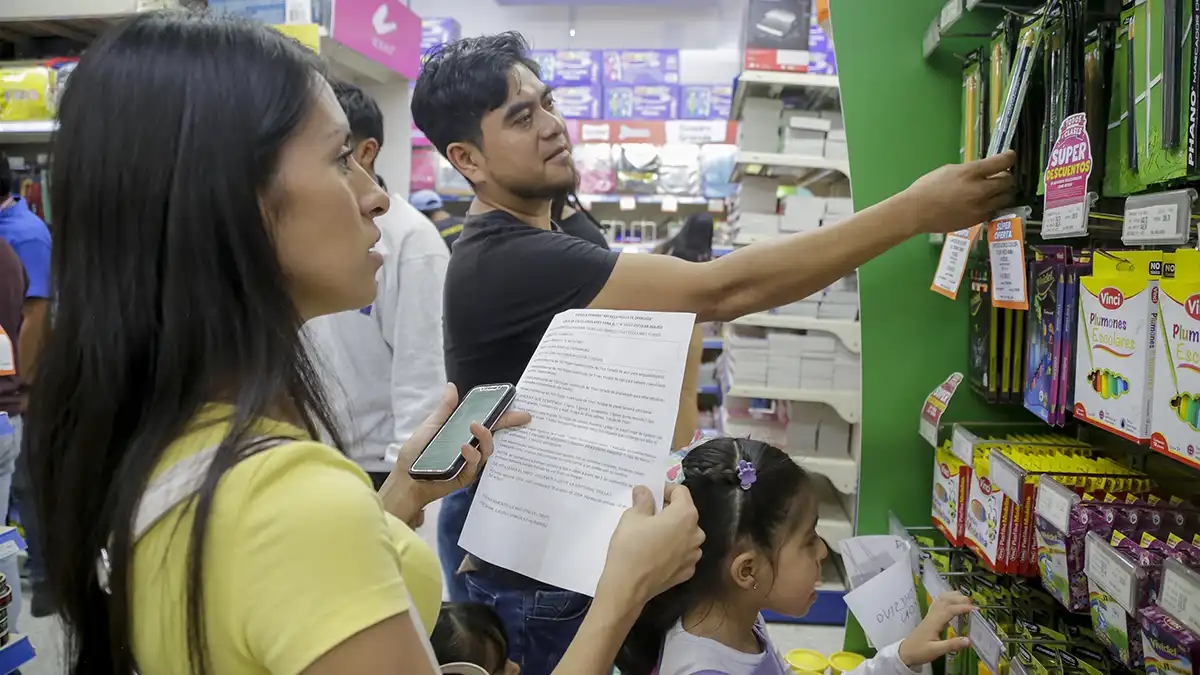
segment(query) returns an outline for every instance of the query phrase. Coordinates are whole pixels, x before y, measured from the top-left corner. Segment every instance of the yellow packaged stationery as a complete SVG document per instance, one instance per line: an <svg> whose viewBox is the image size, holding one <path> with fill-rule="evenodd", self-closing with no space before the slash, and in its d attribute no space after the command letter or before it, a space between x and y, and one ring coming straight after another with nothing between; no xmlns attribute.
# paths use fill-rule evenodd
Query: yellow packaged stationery
<svg viewBox="0 0 1200 675"><path fill-rule="evenodd" d="M1078 329L1074 413L1076 417L1135 442L1149 443L1155 359L1154 343L1157 330L1158 294L1164 255L1159 251L1118 251L1112 253L1098 252L1094 260L1093 274L1080 279L1080 307Z"/></svg>
<svg viewBox="0 0 1200 675"><path fill-rule="evenodd" d="M966 511L963 507L968 501L971 479L971 467L958 460L949 450L949 443L945 443L936 453L935 459L932 508L933 523L952 546L962 546L966 521Z"/></svg>
<svg viewBox="0 0 1200 675"><path fill-rule="evenodd" d="M1200 447L1200 251L1182 249L1174 253L1174 276L1160 281L1159 334L1156 347L1153 405L1150 446L1153 450L1176 458L1195 467L1200 467L1200 458L1196 455Z"/></svg>
<svg viewBox="0 0 1200 675"><path fill-rule="evenodd" d="M1009 561L1009 542L1012 511L1016 504L990 481L990 466L991 447L976 444L974 451L974 459L970 483L964 540L965 545L974 552L989 570L1006 573Z"/></svg>
<svg viewBox="0 0 1200 675"><path fill-rule="evenodd" d="M50 120L54 118L51 96L53 77L52 70L47 67L18 67L0 68L0 121L7 122L36 121Z"/></svg>

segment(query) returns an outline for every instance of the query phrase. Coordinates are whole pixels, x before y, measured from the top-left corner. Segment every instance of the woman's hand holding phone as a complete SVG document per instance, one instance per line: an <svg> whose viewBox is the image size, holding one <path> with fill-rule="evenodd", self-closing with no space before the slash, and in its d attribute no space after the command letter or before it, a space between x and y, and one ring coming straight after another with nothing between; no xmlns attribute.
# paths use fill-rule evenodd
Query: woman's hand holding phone
<svg viewBox="0 0 1200 675"><path fill-rule="evenodd" d="M477 447L467 444L462 445L462 454L465 460L464 468L452 478L444 481L414 480L408 473L409 468L446 422L460 402L455 385L447 383L438 406L404 444L400 450L396 464L379 492L387 511L414 527L418 524L423 508L434 501L472 484L494 447L492 432L478 422L471 425L470 430L477 440ZM494 431L528 424L532 417L526 412L506 412L495 425Z"/></svg>

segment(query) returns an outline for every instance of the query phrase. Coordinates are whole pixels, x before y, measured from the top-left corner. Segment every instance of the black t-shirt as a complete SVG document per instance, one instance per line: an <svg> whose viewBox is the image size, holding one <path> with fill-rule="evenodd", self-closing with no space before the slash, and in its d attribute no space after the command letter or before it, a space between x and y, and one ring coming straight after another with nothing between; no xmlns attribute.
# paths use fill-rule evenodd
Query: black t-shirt
<svg viewBox="0 0 1200 675"><path fill-rule="evenodd" d="M463 228L464 219L460 217L451 215L439 221L433 222L449 249L453 250L453 245L460 235Z"/></svg>
<svg viewBox="0 0 1200 675"><path fill-rule="evenodd" d="M559 231L547 231L526 224L506 212L494 211L466 219L461 237L456 241L447 271L444 295L445 359L448 377L462 394L481 384L517 383L554 316L566 310L586 308L606 284L620 255Z"/></svg>
<svg viewBox="0 0 1200 675"><path fill-rule="evenodd" d="M587 241L608 250L610 246L603 233L584 213L577 211L557 224L563 232Z"/></svg>

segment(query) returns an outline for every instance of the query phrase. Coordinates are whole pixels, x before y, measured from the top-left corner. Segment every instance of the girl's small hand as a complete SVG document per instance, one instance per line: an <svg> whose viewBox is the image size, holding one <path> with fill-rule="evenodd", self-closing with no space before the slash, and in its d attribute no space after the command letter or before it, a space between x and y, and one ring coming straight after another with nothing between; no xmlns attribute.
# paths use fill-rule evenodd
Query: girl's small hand
<svg viewBox="0 0 1200 675"><path fill-rule="evenodd" d="M957 592L950 592L941 595L933 603L923 621L899 646L899 656L903 663L911 669L915 669L948 654L970 647L969 638L964 637L942 640L943 631L954 618L970 613L975 609L970 599Z"/></svg>
<svg viewBox="0 0 1200 675"><path fill-rule="evenodd" d="M408 473L409 468L454 411L460 401L454 384L447 384L438 407L407 440L399 451L396 464L380 492L388 511L415 527L421 510L427 505L457 490L471 485L495 447L492 432L477 422L471 424L470 431L478 441L477 448L465 443L461 449L466 464L455 477L444 481L414 480ZM523 412L510 412L503 415L494 427L495 431L528 424L532 416Z"/></svg>

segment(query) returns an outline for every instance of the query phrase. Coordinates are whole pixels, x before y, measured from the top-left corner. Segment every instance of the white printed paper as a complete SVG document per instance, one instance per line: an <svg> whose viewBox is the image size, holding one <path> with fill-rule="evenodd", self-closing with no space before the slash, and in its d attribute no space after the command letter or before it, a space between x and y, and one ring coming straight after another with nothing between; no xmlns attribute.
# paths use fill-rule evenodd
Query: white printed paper
<svg viewBox="0 0 1200 675"><path fill-rule="evenodd" d="M971 246L974 238L971 234L972 230L968 229L946 234L932 286L932 290L952 298L956 297L963 277Z"/></svg>
<svg viewBox="0 0 1200 675"><path fill-rule="evenodd" d="M892 644L908 636L919 624L922 619L917 597L916 585L910 563L911 544L898 537L889 534L848 538L838 543L843 558L852 590L844 596L845 603L858 620L871 644L878 648Z"/></svg>
<svg viewBox="0 0 1200 675"><path fill-rule="evenodd" d="M558 315L550 325L520 380L512 409L527 411L534 417L531 425L497 434L495 450L482 478L458 544L487 562L560 588L594 596L612 535L636 485L648 486L660 506L679 402L685 364L695 318L692 314L574 310Z"/></svg>

